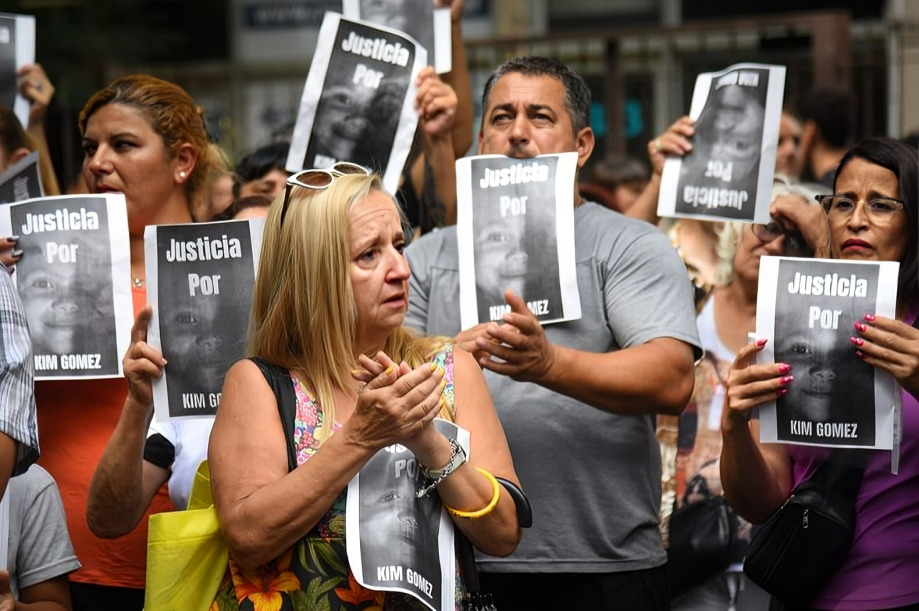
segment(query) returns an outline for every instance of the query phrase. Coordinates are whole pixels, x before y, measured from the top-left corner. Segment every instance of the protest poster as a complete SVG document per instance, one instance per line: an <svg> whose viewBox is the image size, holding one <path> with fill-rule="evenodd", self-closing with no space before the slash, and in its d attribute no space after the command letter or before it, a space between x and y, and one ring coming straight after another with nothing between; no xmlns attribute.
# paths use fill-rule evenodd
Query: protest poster
<svg viewBox="0 0 919 611"><path fill-rule="evenodd" d="M411 147L418 118L414 103L417 87L414 80L426 63L426 51L406 34L368 22L345 19L340 14L328 12L323 20L316 49L305 84L285 169L292 173L305 168L326 168L341 160L356 163L380 173L387 189L394 194L398 188L402 171Z"/></svg>
<svg viewBox="0 0 919 611"><path fill-rule="evenodd" d="M342 0L342 12L344 17L372 22L406 33L427 51L429 64L440 74L450 72L452 68L451 24L450 7L435 8L433 0Z"/></svg>
<svg viewBox="0 0 919 611"><path fill-rule="evenodd" d="M658 216L696 218L720 221L727 220L768 223L770 219L769 211L785 79L785 67L760 64L737 64L721 72L700 74L696 80L689 117L696 120L691 152L682 157L668 156L664 164L658 207Z"/></svg>
<svg viewBox="0 0 919 611"><path fill-rule="evenodd" d="M377 451L347 485L346 532L360 535L346 537L348 561L355 578L361 585L369 589L402 592L413 596L435 611L454 609L455 561L453 522L434 491L419 499L415 494L427 483L420 476L418 461L409 449L396 443ZM455 439L469 456L469 432L446 420L434 419L434 426L449 439Z"/></svg>
<svg viewBox="0 0 919 611"><path fill-rule="evenodd" d="M35 62L35 17L27 15L0 13L0 106L13 109L14 113L24 128L28 128L30 101L18 94L17 73L20 68Z"/></svg>
<svg viewBox="0 0 919 611"><path fill-rule="evenodd" d="M570 152L521 160L498 155L473 156L457 160L457 236L459 252L459 275L461 326L465 329L482 322L499 321L510 308L505 301L504 292L509 288L522 298L542 324L580 318L581 314L576 275L574 236L574 185L578 153Z"/></svg>
<svg viewBox="0 0 919 611"><path fill-rule="evenodd" d="M763 256L760 263L757 309L756 336L769 340L757 356L757 363L788 363L791 368L787 394L759 407L760 441L824 446L892 449L899 401L895 382L890 374L859 359L849 338L857 335L852 326L868 313L895 318L899 263L895 262L871 262Z"/></svg>
<svg viewBox="0 0 919 611"><path fill-rule="evenodd" d="M125 198L122 194L62 196L27 200L0 206L0 235L19 235L18 246L24 253L16 264L13 276L26 313L32 338L35 376L39 380L120 377L122 373L122 357L129 346L133 315L130 275L130 251Z"/></svg>
<svg viewBox="0 0 919 611"><path fill-rule="evenodd" d="M0 176L0 204L22 201L27 199L40 198L44 196L39 167L39 151L33 151L11 165Z"/></svg>
<svg viewBox="0 0 919 611"><path fill-rule="evenodd" d="M148 343L161 351L167 362L163 376L153 382L155 417L157 421L186 417L213 416L218 406L226 373L233 363L244 356L252 297L260 250L264 218L247 220L152 226L146 227L144 237L148 299L154 309L148 329Z"/></svg>

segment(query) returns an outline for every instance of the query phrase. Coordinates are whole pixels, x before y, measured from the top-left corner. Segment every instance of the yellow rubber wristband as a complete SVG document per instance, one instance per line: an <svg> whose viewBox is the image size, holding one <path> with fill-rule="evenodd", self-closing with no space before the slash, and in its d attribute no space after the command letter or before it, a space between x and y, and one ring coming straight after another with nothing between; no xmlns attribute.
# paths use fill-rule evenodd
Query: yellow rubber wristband
<svg viewBox="0 0 919 611"><path fill-rule="evenodd" d="M477 471L486 477L491 483L493 487L493 494L492 498L488 504L480 510L472 511L461 511L444 504L449 513L457 517L471 519L480 518L492 512L496 506L500 497L500 487L498 481L492 474L485 470L475 466Z"/></svg>

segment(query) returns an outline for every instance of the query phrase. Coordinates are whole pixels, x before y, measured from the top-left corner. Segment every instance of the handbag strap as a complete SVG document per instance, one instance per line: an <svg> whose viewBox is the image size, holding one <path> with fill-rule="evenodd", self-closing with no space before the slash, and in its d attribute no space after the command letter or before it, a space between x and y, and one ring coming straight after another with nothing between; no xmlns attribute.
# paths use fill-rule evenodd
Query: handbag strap
<svg viewBox="0 0 919 611"><path fill-rule="evenodd" d="M289 471L293 471L297 466L296 448L294 438L294 425L296 406L296 398L290 373L287 369L270 363L258 357L252 357L249 359L256 364L273 390L278 407L286 440Z"/></svg>

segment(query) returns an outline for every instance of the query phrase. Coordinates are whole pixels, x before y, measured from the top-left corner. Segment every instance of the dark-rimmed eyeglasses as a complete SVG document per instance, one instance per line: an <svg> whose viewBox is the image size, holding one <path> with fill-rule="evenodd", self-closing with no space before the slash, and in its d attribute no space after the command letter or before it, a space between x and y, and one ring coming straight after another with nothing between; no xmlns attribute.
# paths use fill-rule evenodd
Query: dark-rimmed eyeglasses
<svg viewBox="0 0 919 611"><path fill-rule="evenodd" d="M898 212L904 209L906 203L901 200L889 197L880 197L864 201L866 211L869 218L873 221L880 224L886 223ZM829 217L837 219L847 219L851 217L860 201L848 196L835 194L814 196L821 205Z"/></svg>
<svg viewBox="0 0 919 611"><path fill-rule="evenodd" d="M787 256L798 257L809 257L813 255L813 250L807 245L799 231L791 231L785 228L779 221L772 219L769 223L765 224L757 223L752 224L752 229L754 236L764 244L769 243L784 235L785 239L783 246L783 254Z"/></svg>
<svg viewBox="0 0 919 611"><path fill-rule="evenodd" d="M370 175L372 171L360 165L348 162L338 162L329 168L323 169L306 169L291 175L286 182L285 191L279 223L282 225L285 217L293 187L300 187L315 190L322 190L328 188L337 177L353 174Z"/></svg>

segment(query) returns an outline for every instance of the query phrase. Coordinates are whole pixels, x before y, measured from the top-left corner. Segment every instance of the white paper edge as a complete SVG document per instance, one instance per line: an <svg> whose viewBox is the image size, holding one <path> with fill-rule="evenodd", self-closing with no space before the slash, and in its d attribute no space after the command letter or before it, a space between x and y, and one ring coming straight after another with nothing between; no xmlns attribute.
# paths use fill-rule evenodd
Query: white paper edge
<svg viewBox="0 0 919 611"><path fill-rule="evenodd" d="M17 71L24 66L35 63L36 29L36 21L34 16L26 15L15 15L16 21L16 67ZM17 92L14 104L14 113L21 122L23 129L27 129L29 125L30 101Z"/></svg>
<svg viewBox="0 0 919 611"><path fill-rule="evenodd" d="M778 439L776 401L770 401L759 406L759 420L760 442L822 447L893 450L895 431L883 436L884 426L893 429L898 394L895 380L878 367L874 369L875 406L888 402L889 409L875 409L875 444L871 446L840 444L822 444ZM756 337L768 339L765 347L756 354L756 364L775 363L774 344L775 291L758 290L757 302ZM899 266L899 262L883 261L844 261L836 259L817 259L821 261L836 263L847 263L879 266L878 284L875 315L895 318L895 304L881 297L896 294ZM779 262L786 259L796 259L791 257L762 256L760 260L760 286L776 287ZM815 259L801 259L806 261Z"/></svg>

